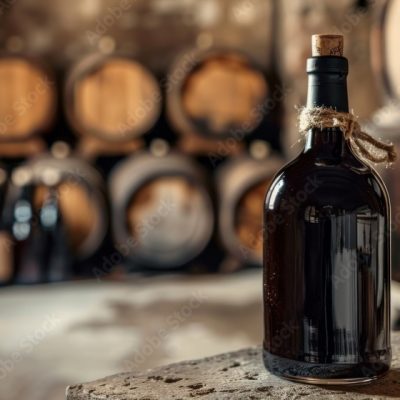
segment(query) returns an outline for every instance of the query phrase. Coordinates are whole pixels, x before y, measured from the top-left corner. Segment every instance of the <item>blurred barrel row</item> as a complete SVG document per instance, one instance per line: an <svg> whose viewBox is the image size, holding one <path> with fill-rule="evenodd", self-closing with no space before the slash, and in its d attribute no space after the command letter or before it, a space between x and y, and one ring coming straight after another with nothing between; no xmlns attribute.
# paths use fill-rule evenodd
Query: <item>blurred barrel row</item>
<svg viewBox="0 0 400 400"><path fill-rule="evenodd" d="M104 277L133 270L166 271L173 269L204 271L229 271L248 266L261 265L262 205L266 186L283 163L275 148L257 135L271 120L269 110L279 112L280 102L269 106L272 81L267 71L244 52L230 49L184 52L161 79L139 61L125 55L93 54L80 60L60 79L40 60L18 55L3 54L0 59L0 85L7 94L0 103L1 143L0 153L4 157L2 199L2 234L0 280L3 284L14 283L23 284L63 280L81 276ZM65 121L62 127L69 134L59 137L60 119Z"/></svg>
<svg viewBox="0 0 400 400"><path fill-rule="evenodd" d="M218 165L214 179L210 180L203 165L187 155L169 148L167 143L159 139L152 142L149 150L140 151L116 164L106 182L98 170L81 158L68 154L65 143L55 143L50 154L39 155L14 168L9 176L6 168L1 169L2 215L2 243L0 277L4 283L34 283L67 279L82 275L106 276L118 269L164 271L178 268L190 270L190 263L195 261L201 271L232 270L248 265L260 266L262 255L262 207L265 189L275 173L284 163L279 156L269 154L268 146L261 142L253 142L250 151ZM212 250L208 261L200 259L207 248ZM108 240L115 246L107 251L101 249ZM216 247L220 250L222 258L219 266L215 254ZM79 266L90 260L90 269L82 270ZM101 258L94 256L104 254Z"/></svg>
<svg viewBox="0 0 400 400"><path fill-rule="evenodd" d="M31 8L26 0L19 0L0 15L0 43L5 49L0 55L0 158L0 199L2 216L0 230L0 280L1 284L47 282L87 276L102 278L123 275L130 271L232 271L248 266L260 266L262 257L262 205L266 188L287 157L295 154L298 142L295 105L304 105L306 88L305 59L309 52L309 36L317 30L344 33L348 45L346 52L352 66L349 84L351 101L360 117L382 136L397 142L400 135L397 41L399 8L395 0L373 6L367 2L349 0L321 5L320 0L268 2L256 0L191 2L169 11L156 0L134 2L115 22L99 35L95 24L108 13L107 0L93 17L75 18L76 25L63 36L52 22L58 9L40 0L35 14L40 21L41 31L35 24L28 35ZM383 171L392 194L395 217L400 203L396 168ZM195 26L178 24L178 9L188 13L198 9ZM373 112L379 105L379 86L386 105L372 118ZM394 233L400 237L400 225L395 218ZM135 13L142 16L129 26L130 17ZM39 31L49 36L38 43ZM81 39L90 37L90 46ZM395 257L395 271L400 269Z"/></svg>
<svg viewBox="0 0 400 400"><path fill-rule="evenodd" d="M229 50L216 50L201 52L194 50L183 55L170 71L160 80L148 69L136 60L125 55L107 55L93 54L79 61L59 81L41 61L22 56L3 54L0 58L0 83L3 94L0 101L0 141L12 143L39 138L41 134L51 131L52 136L56 137L54 129L61 112L66 119L68 127L80 140L79 148L83 156L109 154L119 148L118 144L127 143L134 148L143 146L142 140L163 118L174 132L184 137L182 147L206 152L213 148L217 140L232 138L239 142L248 134L254 132L262 123L269 108L271 83L267 72L245 53ZM279 109L279 104L273 104L274 109ZM198 141L193 145L194 135ZM62 103L57 107L57 100Z"/></svg>

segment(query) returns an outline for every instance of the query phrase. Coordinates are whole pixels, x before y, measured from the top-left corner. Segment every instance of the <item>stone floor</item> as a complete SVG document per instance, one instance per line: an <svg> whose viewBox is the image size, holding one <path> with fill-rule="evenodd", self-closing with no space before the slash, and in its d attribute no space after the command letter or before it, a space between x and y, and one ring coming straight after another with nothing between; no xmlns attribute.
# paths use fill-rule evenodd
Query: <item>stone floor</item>
<svg viewBox="0 0 400 400"><path fill-rule="evenodd" d="M90 381L109 375L131 370L141 371L161 365L236 350L261 343L262 328L261 303L262 295L261 274L258 270L232 275L206 276L194 276L136 277L125 283L99 282L83 282L37 287L12 288L0 290L0 400L63 400L66 385ZM400 296L393 291L393 305L400 310Z"/></svg>

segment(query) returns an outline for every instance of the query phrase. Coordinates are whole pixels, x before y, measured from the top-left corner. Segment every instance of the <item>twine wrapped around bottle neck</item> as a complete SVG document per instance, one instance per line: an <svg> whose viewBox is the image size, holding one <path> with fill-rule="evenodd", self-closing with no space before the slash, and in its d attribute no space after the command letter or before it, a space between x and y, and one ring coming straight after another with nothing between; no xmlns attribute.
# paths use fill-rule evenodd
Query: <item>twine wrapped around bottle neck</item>
<svg viewBox="0 0 400 400"><path fill-rule="evenodd" d="M309 108L305 107L300 109L299 116L299 124L300 132L304 137L310 129L315 128L321 129L328 128L339 128L343 133L347 141L349 141L354 152L363 160L369 161L377 164L384 163L388 166L395 161L397 156L393 143L385 143L373 137L367 133L363 132L356 118L352 113L338 112L331 108L319 107Z"/></svg>

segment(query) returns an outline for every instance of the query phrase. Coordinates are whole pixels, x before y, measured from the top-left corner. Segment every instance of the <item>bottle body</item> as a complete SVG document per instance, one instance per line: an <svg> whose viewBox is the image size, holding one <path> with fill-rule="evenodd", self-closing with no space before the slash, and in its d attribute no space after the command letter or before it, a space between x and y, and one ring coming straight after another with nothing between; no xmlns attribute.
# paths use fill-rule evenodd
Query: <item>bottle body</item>
<svg viewBox="0 0 400 400"><path fill-rule="evenodd" d="M310 131L305 151L295 160L279 172L271 185L266 197L264 215L264 318L265 322L264 361L267 368L273 373L295 380L321 384L362 383L377 378L389 369L391 357L390 342L390 206L387 190L375 171L355 157L340 131L332 129Z"/></svg>

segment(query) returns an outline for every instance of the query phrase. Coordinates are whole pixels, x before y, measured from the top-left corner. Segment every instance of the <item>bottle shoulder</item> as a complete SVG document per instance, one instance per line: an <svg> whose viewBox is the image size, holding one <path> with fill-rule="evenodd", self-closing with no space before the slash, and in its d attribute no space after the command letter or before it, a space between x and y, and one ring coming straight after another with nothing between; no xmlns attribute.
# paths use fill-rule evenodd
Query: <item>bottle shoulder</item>
<svg viewBox="0 0 400 400"><path fill-rule="evenodd" d="M267 192L265 202L266 208L273 209L277 208L282 201L295 201L299 204L311 204L323 206L332 206L352 209L366 206L386 213L390 206L388 192L383 181L374 168L356 159L344 159L339 163L325 163L318 160L308 158L301 154L281 169L275 176Z"/></svg>

